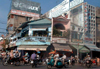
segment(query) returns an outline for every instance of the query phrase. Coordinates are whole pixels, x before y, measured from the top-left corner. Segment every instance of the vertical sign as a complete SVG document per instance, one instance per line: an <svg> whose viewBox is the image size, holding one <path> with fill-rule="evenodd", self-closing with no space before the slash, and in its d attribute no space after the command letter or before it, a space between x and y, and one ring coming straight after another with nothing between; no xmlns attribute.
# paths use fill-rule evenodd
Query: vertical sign
<svg viewBox="0 0 100 69"><path fill-rule="evenodd" d="M84 31L85 35L84 40L85 43L93 43L92 36L90 33L90 25L89 22L90 24L89 19L89 15L88 6L86 5L88 5L86 1L84 4Z"/></svg>

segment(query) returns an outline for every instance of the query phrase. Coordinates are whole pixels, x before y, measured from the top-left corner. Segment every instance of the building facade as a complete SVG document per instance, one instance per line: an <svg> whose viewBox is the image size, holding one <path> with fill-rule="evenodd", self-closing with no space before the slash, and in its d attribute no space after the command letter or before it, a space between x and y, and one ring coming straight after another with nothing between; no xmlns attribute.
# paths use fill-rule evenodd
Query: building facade
<svg viewBox="0 0 100 69"><path fill-rule="evenodd" d="M9 14L8 13L7 27L7 31L10 36L11 34L15 33L15 29L16 31L18 27L23 23L31 20L35 20L40 18L41 10L40 4L35 2L33 2L26 0L12 0L11 5L10 9L11 7Z"/></svg>
<svg viewBox="0 0 100 69"><path fill-rule="evenodd" d="M96 43L97 47L99 47L100 49L100 35L99 37L100 31L100 8L98 7L96 7Z"/></svg>

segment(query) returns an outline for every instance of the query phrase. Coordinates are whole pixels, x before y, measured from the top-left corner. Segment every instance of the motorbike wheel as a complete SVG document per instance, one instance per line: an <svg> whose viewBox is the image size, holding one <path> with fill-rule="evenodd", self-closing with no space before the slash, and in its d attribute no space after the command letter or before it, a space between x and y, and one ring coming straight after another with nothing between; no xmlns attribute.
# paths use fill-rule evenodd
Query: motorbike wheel
<svg viewBox="0 0 100 69"><path fill-rule="evenodd" d="M9 65L8 64L5 59L4 61L3 59L2 64L5 66Z"/></svg>
<svg viewBox="0 0 100 69"><path fill-rule="evenodd" d="M47 65L47 69L51 69L51 65Z"/></svg>
<svg viewBox="0 0 100 69"><path fill-rule="evenodd" d="M18 60L15 64L15 66L19 66L20 64L20 62Z"/></svg>
<svg viewBox="0 0 100 69"><path fill-rule="evenodd" d="M64 67L67 68L69 66L66 64L64 64Z"/></svg>
<svg viewBox="0 0 100 69"><path fill-rule="evenodd" d="M90 68L92 66L90 64L86 64L87 68Z"/></svg>

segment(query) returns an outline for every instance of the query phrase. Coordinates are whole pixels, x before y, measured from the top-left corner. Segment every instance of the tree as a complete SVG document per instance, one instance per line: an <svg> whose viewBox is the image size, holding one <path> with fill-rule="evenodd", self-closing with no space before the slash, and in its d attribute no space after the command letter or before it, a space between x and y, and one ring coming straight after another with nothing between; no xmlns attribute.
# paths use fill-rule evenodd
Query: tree
<svg viewBox="0 0 100 69"><path fill-rule="evenodd" d="M68 39L69 42L70 36L70 29L68 29L68 30L63 32L63 37Z"/></svg>
<svg viewBox="0 0 100 69"><path fill-rule="evenodd" d="M9 45L9 40L7 39L3 39L3 43L1 44L4 50L6 49L6 45Z"/></svg>
<svg viewBox="0 0 100 69"><path fill-rule="evenodd" d="M60 36L61 32L60 31L55 28L57 27L53 27L53 36Z"/></svg>

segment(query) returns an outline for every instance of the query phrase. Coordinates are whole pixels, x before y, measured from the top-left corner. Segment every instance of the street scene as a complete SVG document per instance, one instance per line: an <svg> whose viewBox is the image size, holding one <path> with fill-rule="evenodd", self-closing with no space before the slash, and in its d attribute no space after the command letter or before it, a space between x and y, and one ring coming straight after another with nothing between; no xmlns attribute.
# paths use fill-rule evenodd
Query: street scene
<svg viewBox="0 0 100 69"><path fill-rule="evenodd" d="M54 1L42 0L3 0L5 1L0 1L0 47L0 69L33 69L31 68L38 69L88 69L86 68L95 69L99 69L100 67L100 17L100 1L92 0L93 1L89 0L88 1L84 0L52 0Z"/></svg>

